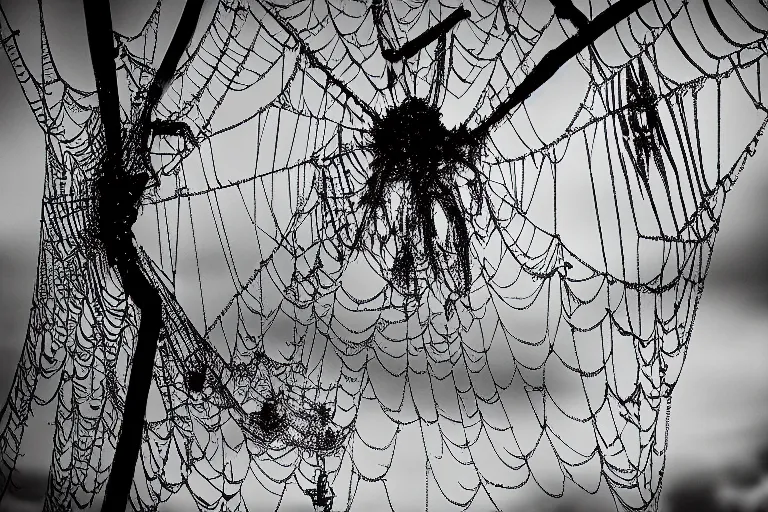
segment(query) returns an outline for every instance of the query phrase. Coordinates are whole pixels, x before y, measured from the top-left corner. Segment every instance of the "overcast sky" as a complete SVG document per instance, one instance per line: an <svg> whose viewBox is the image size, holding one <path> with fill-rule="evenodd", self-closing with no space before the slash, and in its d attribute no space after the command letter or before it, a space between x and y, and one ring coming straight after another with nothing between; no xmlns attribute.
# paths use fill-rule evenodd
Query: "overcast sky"
<svg viewBox="0 0 768 512"><path fill-rule="evenodd" d="M715 249L708 281L697 317L687 361L674 395L663 504L663 511L706 510L704 504L717 502L716 494L745 504L759 501L761 493L768 497L768 467L759 468L757 453L768 452L768 372L764 371L768 355L768 228L768 146L759 146L757 158L752 159L728 198ZM5 398L22 345L35 276L43 173L43 141L6 58L3 54L0 58L0 156L0 347L0 400ZM80 87L91 88L93 81L82 66L82 51L88 52L79 1L59 1L48 16L50 37L60 54L55 55L62 74ZM1 504L1 511L24 510L37 495L33 488L44 488L47 466L40 464L48 455L36 459L31 455L20 463L20 482L30 486ZM520 502L539 510L588 510L586 503L576 492L569 492L565 500L544 504L531 495ZM115 6L116 29L129 32L136 29L134 8L126 3ZM20 27L35 21L35 7L2 4ZM731 493L732 481L737 475L743 489ZM26 431L34 439L36 427Z"/></svg>

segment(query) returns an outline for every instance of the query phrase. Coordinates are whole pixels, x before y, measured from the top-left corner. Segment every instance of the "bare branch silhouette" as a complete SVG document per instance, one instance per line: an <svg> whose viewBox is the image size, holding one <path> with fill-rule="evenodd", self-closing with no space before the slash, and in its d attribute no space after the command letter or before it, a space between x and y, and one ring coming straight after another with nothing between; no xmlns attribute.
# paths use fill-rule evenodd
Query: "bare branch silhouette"
<svg viewBox="0 0 768 512"><path fill-rule="evenodd" d="M580 28L578 32L554 49L548 52L506 99L495 109L493 113L470 132L471 137L484 137L494 125L503 119L516 107L554 76L557 71L568 61L597 40L602 35L649 2L651 0L619 0L595 17L592 21Z"/></svg>

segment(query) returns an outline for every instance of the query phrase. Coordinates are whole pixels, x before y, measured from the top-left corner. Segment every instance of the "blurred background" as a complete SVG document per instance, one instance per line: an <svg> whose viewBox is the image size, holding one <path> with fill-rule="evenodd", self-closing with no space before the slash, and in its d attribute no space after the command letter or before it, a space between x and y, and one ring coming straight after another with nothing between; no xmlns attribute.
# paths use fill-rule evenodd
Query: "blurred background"
<svg viewBox="0 0 768 512"><path fill-rule="evenodd" d="M728 198L685 367L674 394L667 462L661 511L667 512L698 511L768 511L768 357L768 163L768 142L763 141ZM44 157L43 141L5 55L0 56L0 212L0 400L5 400L24 339L36 270ZM59 0L46 3L48 31L61 73L77 87L89 90L94 85L88 66L88 51L80 1ZM16 482L23 487L1 504L0 510L39 510L39 505L32 506L45 486L48 463L44 456L22 459ZM24 28L38 25L35 2L3 2L3 7L22 32L28 46L34 48L34 34L28 36ZM145 9L138 4L112 1L116 29L125 33L134 32L146 17ZM530 510L574 511L583 509L577 493L567 493L565 499L532 505ZM161 510L174 510L170 503ZM25 435L35 436L34 427Z"/></svg>

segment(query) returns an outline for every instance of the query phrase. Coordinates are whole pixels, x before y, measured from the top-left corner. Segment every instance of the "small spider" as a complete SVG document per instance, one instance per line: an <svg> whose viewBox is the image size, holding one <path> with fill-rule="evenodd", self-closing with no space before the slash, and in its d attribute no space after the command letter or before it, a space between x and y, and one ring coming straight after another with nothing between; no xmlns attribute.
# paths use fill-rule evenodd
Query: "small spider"
<svg viewBox="0 0 768 512"><path fill-rule="evenodd" d="M323 426L327 425L332 419L334 410L333 409L333 404L327 403L317 406L316 411L318 419Z"/></svg>
<svg viewBox="0 0 768 512"><path fill-rule="evenodd" d="M332 488L329 484L327 474L324 469L319 469L316 486L314 489L309 489L305 491L305 494L309 496L316 511L325 512L330 512L331 510L335 494Z"/></svg>
<svg viewBox="0 0 768 512"><path fill-rule="evenodd" d="M662 151L665 147L666 141L656 105L658 99L644 67L640 60L637 78L633 68L629 67L626 81L627 97L629 107L627 113L618 116L625 147L633 162L639 176L647 187L649 175L651 157L660 172L662 180L666 181ZM629 146L630 140L634 146L634 155Z"/></svg>

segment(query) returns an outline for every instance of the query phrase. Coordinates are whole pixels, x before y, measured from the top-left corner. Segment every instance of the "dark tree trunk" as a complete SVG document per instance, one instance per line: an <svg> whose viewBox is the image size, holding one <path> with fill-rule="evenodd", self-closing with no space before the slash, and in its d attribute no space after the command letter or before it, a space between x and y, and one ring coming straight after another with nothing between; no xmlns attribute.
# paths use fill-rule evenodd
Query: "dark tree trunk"
<svg viewBox="0 0 768 512"><path fill-rule="evenodd" d="M116 51L114 43L109 0L83 0L89 45L97 89L106 145L96 192L99 198L98 216L99 234L110 264L116 267L127 295L140 310L140 321L123 414L123 420L102 507L105 512L121 512L126 509L135 470L141 447L147 402L151 385L154 362L162 320L162 306L160 297L142 270L133 237L132 226L136 219L141 197L149 177L146 171L131 174L125 166L125 162L143 161L149 163L147 146L152 113L172 79L182 55L194 34L204 0L188 0L168 50L150 86L141 116L127 141L122 141L118 91L115 64ZM123 154L124 150L142 152L140 160Z"/></svg>

